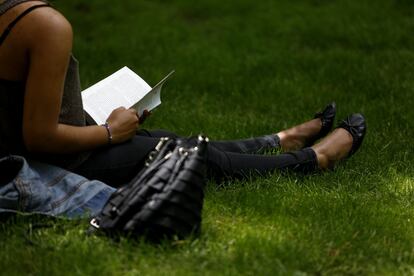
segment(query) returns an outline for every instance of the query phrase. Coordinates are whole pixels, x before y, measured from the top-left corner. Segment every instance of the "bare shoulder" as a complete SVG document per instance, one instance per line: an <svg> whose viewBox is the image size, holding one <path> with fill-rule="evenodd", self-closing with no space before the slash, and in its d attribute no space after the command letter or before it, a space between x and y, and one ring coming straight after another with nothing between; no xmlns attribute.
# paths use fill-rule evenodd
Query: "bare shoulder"
<svg viewBox="0 0 414 276"><path fill-rule="evenodd" d="M32 12L31 17L32 23L34 23L39 27L46 27L50 29L64 30L71 31L71 25L65 17L58 11L51 7L43 7L45 8L40 8Z"/></svg>
<svg viewBox="0 0 414 276"><path fill-rule="evenodd" d="M46 47L50 46L54 47L58 45L62 46L71 47L72 43L73 33L71 25L65 17L55 9L48 7L36 9L28 15L22 25L22 34L25 38L26 42L29 47Z"/></svg>
<svg viewBox="0 0 414 276"><path fill-rule="evenodd" d="M49 61L50 62L54 59L67 59L72 50L72 29L71 25L63 15L52 7L42 7L34 10L22 17L13 28L0 48L0 77L8 79L19 80L26 78L29 68L34 58L43 62ZM18 5L4 13L0 18L0 33L5 30L7 26L27 9L34 5L45 4L41 1L28 1ZM46 67L43 64L38 68Z"/></svg>

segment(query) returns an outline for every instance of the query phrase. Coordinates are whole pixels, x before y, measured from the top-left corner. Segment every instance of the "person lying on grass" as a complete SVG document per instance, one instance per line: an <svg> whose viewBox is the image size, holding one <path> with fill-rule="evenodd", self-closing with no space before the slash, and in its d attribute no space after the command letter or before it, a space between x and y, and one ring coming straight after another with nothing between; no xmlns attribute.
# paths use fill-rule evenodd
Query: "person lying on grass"
<svg viewBox="0 0 414 276"><path fill-rule="evenodd" d="M82 106L78 73L78 63L71 53L73 36L71 25L63 16L44 1L16 0L7 0L0 3L0 87L0 149L3 153L14 154L60 166L90 179L96 179L115 187L132 179L143 166L146 156L155 146L161 137L177 137L173 133L165 131L147 131L140 128L140 118L135 110L122 107L115 109L108 118L106 125L86 125L84 112ZM207 163L209 168L209 176L219 180L226 176L243 177L253 172L260 174L281 170L290 170L308 172L332 168L336 162L353 154L360 146L366 131L365 118L360 114L352 114L342 121L335 130L319 142L315 144L319 139L327 135L333 126L336 109L335 103L331 103L312 119L295 127L275 133L258 137L234 141L213 141L209 143ZM264 151L280 148L284 153L276 155L262 155Z"/></svg>

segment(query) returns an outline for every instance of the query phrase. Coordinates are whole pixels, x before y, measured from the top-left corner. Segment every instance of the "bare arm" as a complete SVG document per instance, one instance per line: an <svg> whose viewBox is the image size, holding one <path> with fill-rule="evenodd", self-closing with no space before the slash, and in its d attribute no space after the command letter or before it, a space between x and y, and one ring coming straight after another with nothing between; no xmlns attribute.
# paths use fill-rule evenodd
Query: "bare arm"
<svg viewBox="0 0 414 276"><path fill-rule="evenodd" d="M23 136L25 144L28 150L34 152L61 153L70 153L88 150L107 144L108 140L106 129L100 126L77 127L58 123L65 78L72 46L72 30L70 25L63 16L54 10L48 8L33 13L31 20L36 21L24 30L30 34L27 38L29 65L25 91L23 121ZM134 111L121 108L114 111L108 119L112 131L114 143L122 142L132 137L138 125L138 119Z"/></svg>

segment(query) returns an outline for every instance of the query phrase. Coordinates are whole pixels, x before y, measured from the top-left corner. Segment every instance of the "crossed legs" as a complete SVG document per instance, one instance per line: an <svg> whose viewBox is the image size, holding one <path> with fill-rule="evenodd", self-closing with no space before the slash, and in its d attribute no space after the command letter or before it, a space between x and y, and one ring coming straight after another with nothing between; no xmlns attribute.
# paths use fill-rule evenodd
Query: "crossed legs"
<svg viewBox="0 0 414 276"><path fill-rule="evenodd" d="M340 128L336 129L329 135L316 144L312 145L319 136L323 124L321 118L317 118L278 133L254 138L230 141L211 141L208 146L207 155L207 161L209 176L219 180L225 177L245 177L255 173L261 175L278 170L292 170L306 173L320 169L322 170L330 168L338 161L346 157L349 153L353 144L353 137L347 130ZM160 137L178 137L174 133L163 131L151 131L141 130L128 142L99 149L92 153L89 159L74 171L88 178L100 180L114 187L118 187L127 183L142 169L147 155L155 146L158 142ZM272 149L281 149L283 153L275 155L265 155L261 153Z"/></svg>

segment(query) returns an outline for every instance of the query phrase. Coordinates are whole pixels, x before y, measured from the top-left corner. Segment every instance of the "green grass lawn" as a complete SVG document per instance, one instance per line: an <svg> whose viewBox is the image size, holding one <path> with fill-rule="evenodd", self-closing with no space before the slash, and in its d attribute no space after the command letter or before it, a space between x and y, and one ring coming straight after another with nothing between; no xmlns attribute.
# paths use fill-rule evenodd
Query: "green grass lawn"
<svg viewBox="0 0 414 276"><path fill-rule="evenodd" d="M126 64L152 85L173 68L176 72L163 91L163 103L146 123L146 128L165 128L186 136L205 132L211 139L238 138L270 133L307 120L328 102L335 100L339 108L339 119L353 112L362 112L367 116L368 130L366 139L358 154L338 166L335 171L306 177L275 174L265 178L242 182L230 182L220 186L210 182L206 192L202 234L199 238L156 245L128 240L115 243L104 237L89 237L84 234L88 222L57 222L45 228L30 228L30 223L23 221L0 226L0 274L65 275L122 275L245 274L250 275L303 274L414 274L414 34L414 2L409 0L298 0L226 1L212 0L190 1L147 0L143 1L72 0L54 2L72 23L75 32L74 53L80 61L82 84L85 88Z"/></svg>

